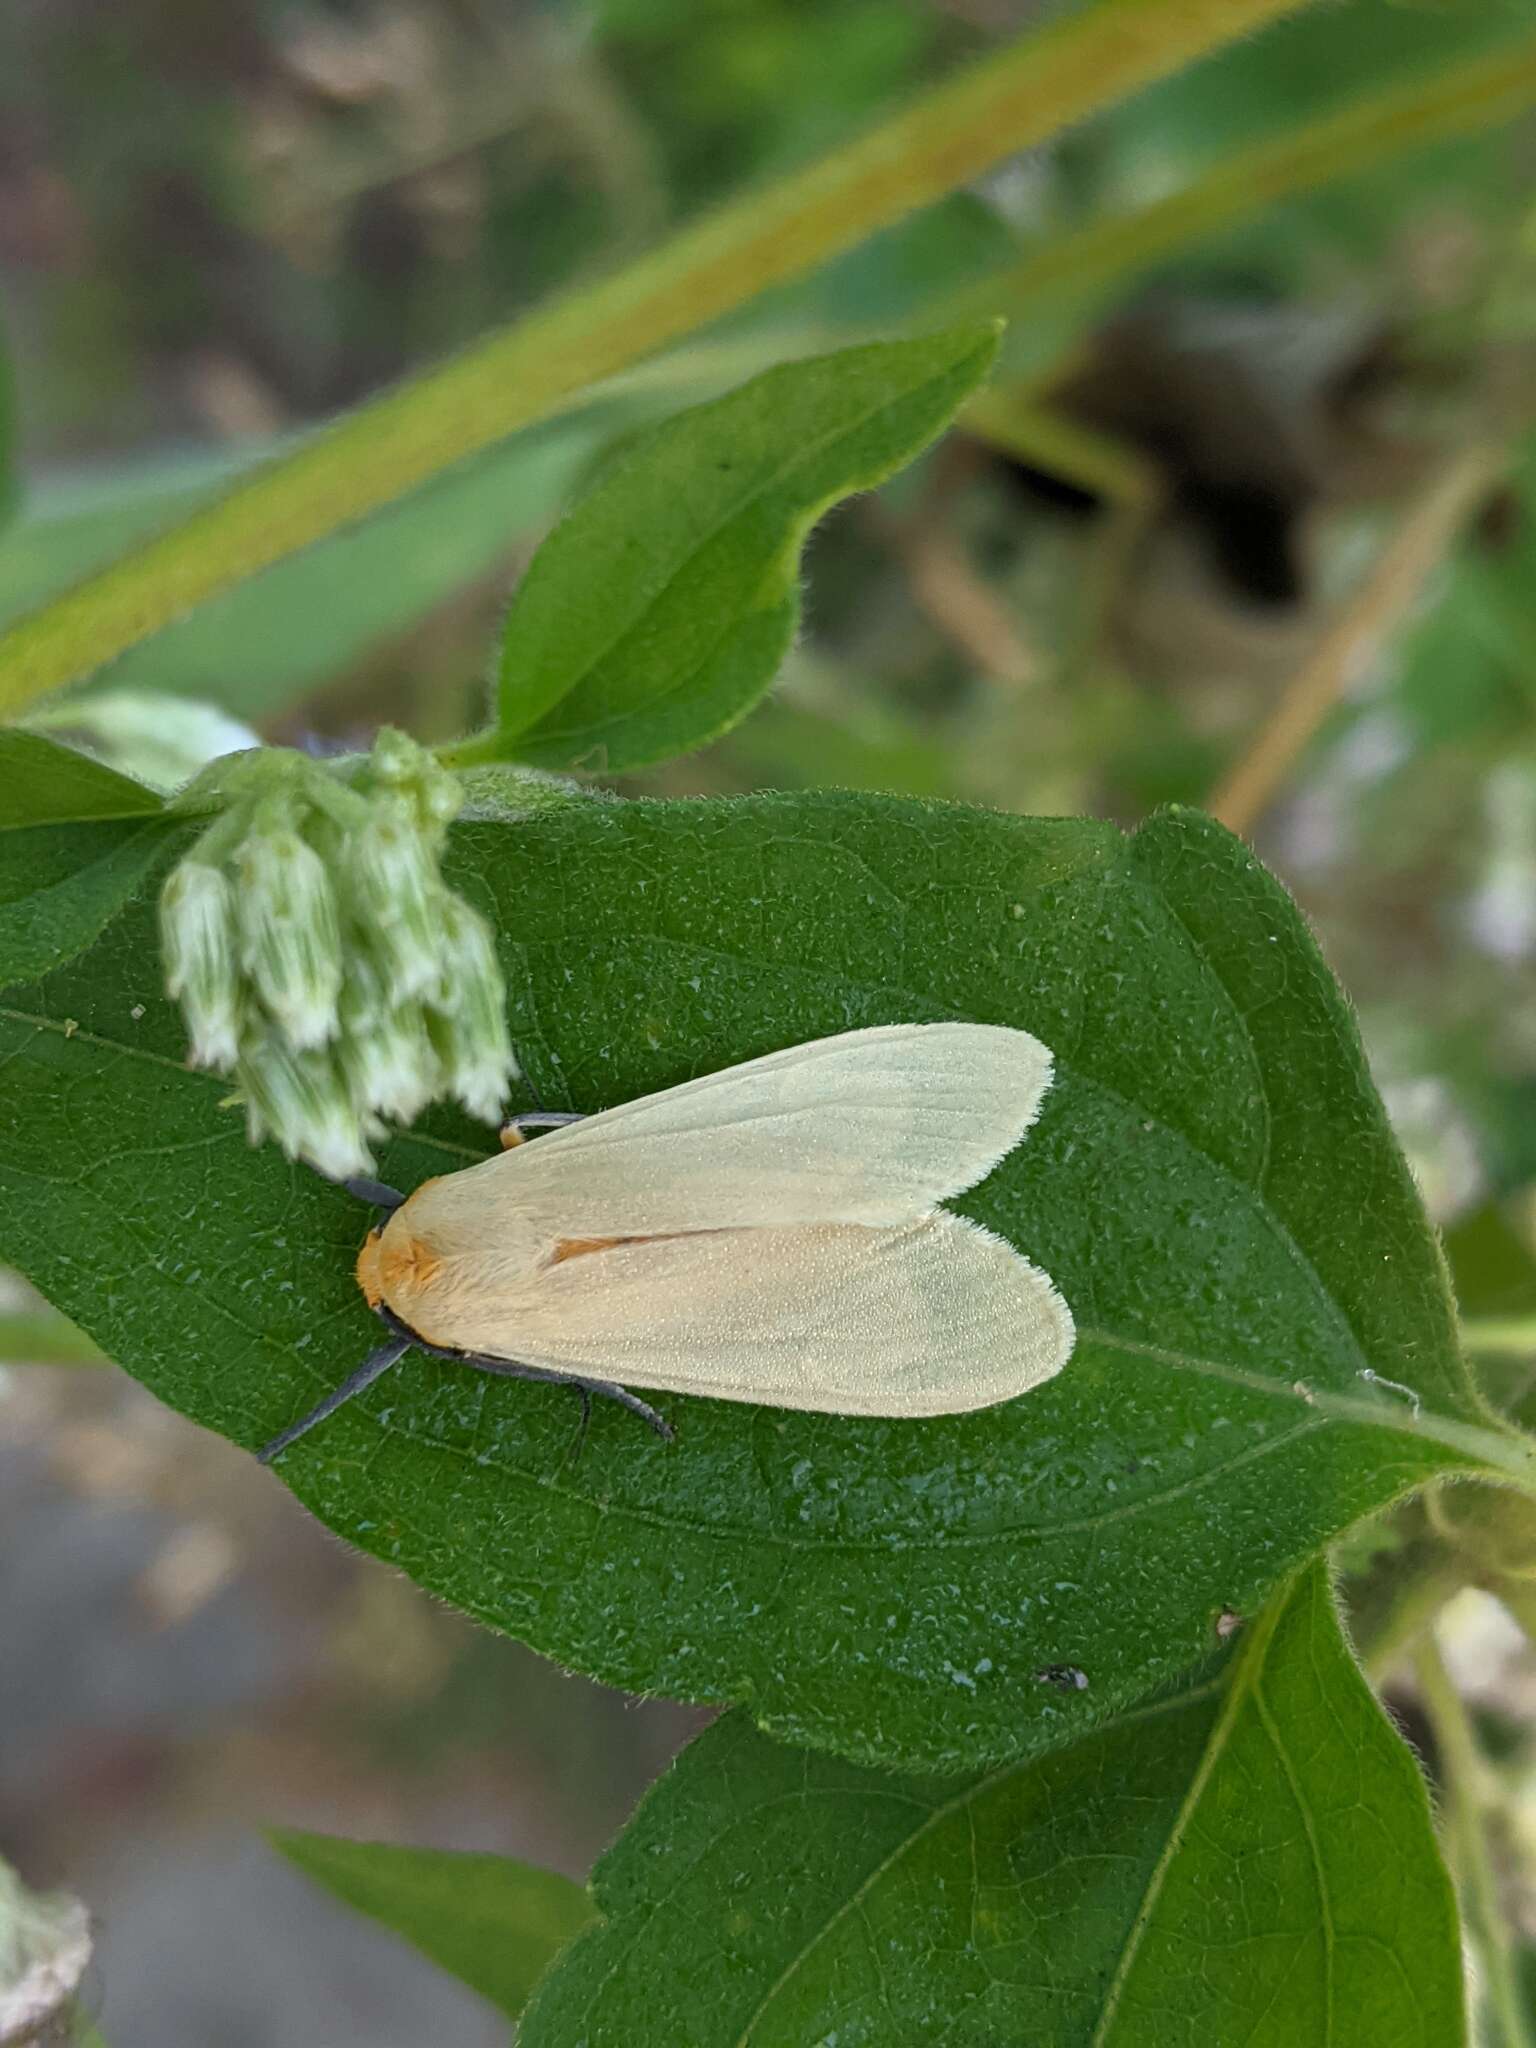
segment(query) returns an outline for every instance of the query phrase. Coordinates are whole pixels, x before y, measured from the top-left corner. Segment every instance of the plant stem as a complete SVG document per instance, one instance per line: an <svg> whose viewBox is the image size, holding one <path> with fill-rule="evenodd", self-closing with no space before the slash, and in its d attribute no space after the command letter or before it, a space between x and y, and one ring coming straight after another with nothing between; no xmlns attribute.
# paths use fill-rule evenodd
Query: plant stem
<svg viewBox="0 0 1536 2048"><path fill-rule="evenodd" d="M1509 122L1536 98L1536 35L1530 34L1459 65L1370 92L1317 120L1227 157L1194 183L1133 211L1108 217L1042 242L1012 265L959 295L944 313L955 318L1038 311L1042 298L1098 294L1160 264L1173 252L1205 239L1285 199L1370 168L1411 150Z"/></svg>
<svg viewBox="0 0 1536 2048"><path fill-rule="evenodd" d="M1467 1350L1487 1356L1508 1355L1536 1355L1536 1316L1508 1318L1474 1318L1462 1324L1462 1339Z"/></svg>
<svg viewBox="0 0 1536 2048"><path fill-rule="evenodd" d="M1468 1585L1465 1570L1453 1562L1435 1563L1421 1562L1401 1588L1392 1605L1373 1634L1357 1639L1356 1648L1363 1667L1374 1686L1384 1681L1431 1628L1441 1609Z"/></svg>
<svg viewBox="0 0 1536 2048"><path fill-rule="evenodd" d="M1117 508L1139 511L1156 502L1160 487L1158 468L1134 447L1057 411L1028 385L993 385L966 402L961 417L966 428L1002 453L1026 465L1063 478Z"/></svg>
<svg viewBox="0 0 1536 2048"><path fill-rule="evenodd" d="M1305 0L1099 0L1021 38L808 169L721 209L603 282L565 296L315 436L160 538L92 577L0 638L0 713L8 714L144 639L203 600L392 501L463 458L568 406L581 391L956 189L992 167L1212 49L1305 5Z"/></svg>
<svg viewBox="0 0 1536 2048"><path fill-rule="evenodd" d="M1483 1967L1484 2010L1489 2048L1536 2048L1524 2013L1513 1943L1489 1849L1486 1821L1495 1801L1490 1785L1490 1769L1481 1751L1471 1717L1444 1664L1433 1630L1423 1635L1413 1661L1420 1694L1435 1734L1441 1770L1441 1802L1449 1859L1457 1879L1469 1930Z"/></svg>
<svg viewBox="0 0 1536 2048"><path fill-rule="evenodd" d="M1488 492L1502 465L1498 451L1479 445L1453 453L1432 476L1357 590L1346 600L1314 650L1293 677L1269 720L1211 797L1207 809L1233 832L1247 835L1272 800L1327 714L1412 610L1426 582Z"/></svg>

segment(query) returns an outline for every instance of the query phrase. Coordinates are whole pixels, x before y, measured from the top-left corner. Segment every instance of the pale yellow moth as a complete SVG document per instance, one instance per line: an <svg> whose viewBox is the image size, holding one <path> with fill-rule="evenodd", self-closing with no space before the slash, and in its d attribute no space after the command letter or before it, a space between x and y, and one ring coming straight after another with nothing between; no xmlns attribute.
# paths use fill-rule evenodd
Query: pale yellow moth
<svg viewBox="0 0 1536 2048"><path fill-rule="evenodd" d="M1050 1050L1022 1030L958 1022L865 1028L797 1045L584 1118L524 1117L508 1127L500 1155L425 1183L406 1199L373 1183L348 1184L394 1213L368 1236L357 1261L359 1286L395 1335L316 1409L262 1450L268 1460L416 1346L497 1373L564 1382L624 1402L668 1435L670 1426L629 1389L660 1389L791 1409L913 1418L985 1408L1027 1392L1060 1369L1074 1346L1072 1314L1049 1277L998 1236L937 1206L983 1179L1033 1124L1053 1075ZM562 1126L531 1144L521 1141L526 1125Z"/></svg>

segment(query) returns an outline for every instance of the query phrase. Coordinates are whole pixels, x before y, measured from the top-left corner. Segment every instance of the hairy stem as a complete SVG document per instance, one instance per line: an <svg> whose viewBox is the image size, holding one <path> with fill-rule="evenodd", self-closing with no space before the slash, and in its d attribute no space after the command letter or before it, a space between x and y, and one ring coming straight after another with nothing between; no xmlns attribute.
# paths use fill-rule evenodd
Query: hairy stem
<svg viewBox="0 0 1536 2048"><path fill-rule="evenodd" d="M1441 1770L1441 1805L1449 1857L1460 1890L1468 1927L1482 1965L1484 2017L1489 2048L1536 2048L1525 2018L1511 1930L1502 1903L1488 1838L1487 1819L1497 1797L1470 1715L1445 1666L1433 1630L1423 1635L1413 1661L1419 1690L1434 1731Z"/></svg>

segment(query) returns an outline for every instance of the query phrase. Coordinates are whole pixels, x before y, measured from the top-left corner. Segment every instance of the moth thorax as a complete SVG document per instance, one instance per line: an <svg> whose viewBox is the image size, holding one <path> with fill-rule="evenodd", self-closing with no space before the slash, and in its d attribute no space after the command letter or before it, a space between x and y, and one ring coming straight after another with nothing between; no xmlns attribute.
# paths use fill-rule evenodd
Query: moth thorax
<svg viewBox="0 0 1536 2048"><path fill-rule="evenodd" d="M382 1228L371 1231L358 1256L356 1271L358 1282L371 1306L377 1307L380 1301L408 1319L411 1300L430 1288L441 1267L441 1254L413 1230L412 1223L398 1212Z"/></svg>

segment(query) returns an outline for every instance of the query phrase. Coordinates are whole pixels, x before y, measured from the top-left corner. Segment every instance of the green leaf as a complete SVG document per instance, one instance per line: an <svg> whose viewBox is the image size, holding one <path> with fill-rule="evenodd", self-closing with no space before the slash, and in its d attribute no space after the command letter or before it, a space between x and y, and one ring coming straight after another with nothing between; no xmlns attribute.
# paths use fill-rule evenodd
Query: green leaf
<svg viewBox="0 0 1536 2048"><path fill-rule="evenodd" d="M593 1910L582 1887L557 1873L494 1854L440 1851L352 1840L293 1830L272 1830L268 1835L271 1844L310 1878L359 1911L382 1923L514 2019L520 2015L532 1990L565 1942L591 1922Z"/></svg>
<svg viewBox="0 0 1536 2048"><path fill-rule="evenodd" d="M998 329L988 326L851 350L776 367L725 397L682 413L654 432L593 488L541 548L514 599L506 624L500 668L497 730L482 746L546 767L618 772L696 748L737 722L769 687L796 630L798 557L811 526L838 499L881 482L941 432L996 357Z"/></svg>
<svg viewBox="0 0 1536 2048"><path fill-rule="evenodd" d="M1341 1639L1324 1570L1315 1566L1243 1632L1224 1678L1182 1692L1051 1758L966 1780L897 1778L773 1745L738 1714L718 1723L684 1753L594 1874L601 1925L573 1944L537 1994L518 2038L522 2048L649 2040L715 2048L951 2042L970 2048L1367 2048L1451 2048L1466 2038L1456 1911L1416 1765L1371 1696Z"/></svg>
<svg viewBox="0 0 1536 2048"><path fill-rule="evenodd" d="M972 181L994 166L1210 51L1299 8L1306 0L1097 0L1036 26L815 162L704 215L628 266L559 297L307 440L217 503L0 637L0 710L9 711L104 663L216 593L369 514L510 434L568 409L580 392L692 333Z"/></svg>
<svg viewBox="0 0 1536 2048"><path fill-rule="evenodd" d="M60 824L83 821L138 820L158 814L164 807L160 793L81 752L46 737L14 728L0 730L0 832L41 824Z"/></svg>
<svg viewBox="0 0 1536 2048"><path fill-rule="evenodd" d="M1483 165L1482 182L1511 196L1521 188L1491 140L1536 99L1536 42L1527 35L1456 63L1465 40L1448 9L1433 19L1433 31L1453 31L1437 62L1422 47L1431 24L1424 9L1371 7L1313 8L1258 42L1249 40L1131 103L1106 125L1110 161L1100 164L1098 209L1084 222L1032 243L1010 263L947 301L954 318L980 308L1012 317L1004 371L1048 382L1050 365L1060 365L1113 295L1125 296L1136 278L1217 245L1230 266L1238 246L1257 275L1291 272L1280 251L1315 206L1309 251L1338 242L1361 207L1375 218L1364 243L1374 259L1398 214L1423 210L1427 193L1452 185L1464 207L1477 180L1447 158L1459 145ZM1276 92L1278 54L1296 55L1306 38L1393 24L1416 66L1340 62L1340 50L1318 47L1292 83L1317 73L1300 92ZM1222 146L1210 166L1140 204L1149 157L1169 167L1211 158L1213 141ZM1357 89L1338 105L1339 89L1354 81Z"/></svg>
<svg viewBox="0 0 1536 2048"><path fill-rule="evenodd" d="M1530 16L1519 0L1458 0L1454 7L1420 3L1375 5L1372 0L1349 0L1349 4L1301 9L1262 38L1238 38L1197 66L1185 67L1106 116L1100 128L1116 181L1107 198L1139 188L1147 151L1157 150L1176 163L1211 163L1255 140L1337 108L1371 86L1411 87L1483 54L1514 49Z"/></svg>
<svg viewBox="0 0 1536 2048"><path fill-rule="evenodd" d="M541 526L568 491L616 413L612 406L555 425L464 465L376 519L293 556L257 580L188 613L114 664L109 677L113 689L150 689L206 698L246 718L266 718L330 679L504 561L518 536ZM0 620L65 591L71 582L192 503L206 503L230 479L227 456L216 465L160 464L119 477L88 495L56 493L8 535L0 555Z"/></svg>
<svg viewBox="0 0 1536 2048"><path fill-rule="evenodd" d="M4 525L14 511L20 495L19 479L15 463L15 447L17 436L17 409L14 377L4 335L0 331L0 526Z"/></svg>
<svg viewBox="0 0 1536 2048"><path fill-rule="evenodd" d="M449 877L501 932L513 1034L545 1106L595 1110L781 1046L865 1024L953 1016L1027 1027L1057 1051L1058 1076L1037 1127L962 1206L1053 1273L1076 1313L1081 1340L1063 1374L1013 1405L924 1422L816 1416L664 1396L675 1444L602 1406L579 1457L570 1396L414 1357L287 1454L282 1476L329 1526L484 1621L614 1685L700 1700L740 1700L783 1736L910 1768L965 1768L1058 1745L1179 1675L1210 1648L1221 1611L1255 1612L1273 1585L1347 1525L1440 1471L1489 1466L1530 1486L1530 1453L1485 1410L1466 1377L1437 1250L1367 1074L1353 1022L1293 906L1244 845L1197 815L1171 812L1129 836L1093 820L1027 819L871 796L816 795L714 802L576 804L456 831ZM116 922L88 960L0 997L0 1251L123 1365L177 1409L254 1447L339 1381L377 1340L351 1271L368 1215L340 1190L246 1145L219 1080L184 1071L180 1021L156 999L148 906ZM490 1132L440 1113L381 1152L382 1177L404 1188L493 1150ZM1034 1674L1067 1663L1088 1687L1062 1694Z"/></svg>
<svg viewBox="0 0 1536 2048"><path fill-rule="evenodd" d="M158 868L175 836L163 819L27 826L0 833L0 981L44 975L90 946L117 912ZM138 976L141 985L159 985L155 936L147 931Z"/></svg>
<svg viewBox="0 0 1536 2048"><path fill-rule="evenodd" d="M79 752L32 732L0 730L0 951L0 982L42 974L88 947L161 860L172 836L158 793Z"/></svg>

